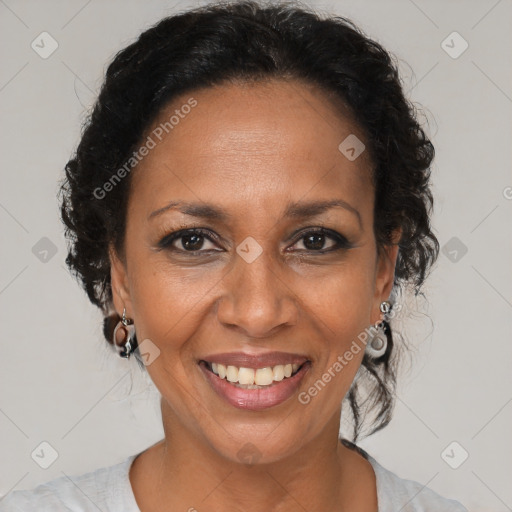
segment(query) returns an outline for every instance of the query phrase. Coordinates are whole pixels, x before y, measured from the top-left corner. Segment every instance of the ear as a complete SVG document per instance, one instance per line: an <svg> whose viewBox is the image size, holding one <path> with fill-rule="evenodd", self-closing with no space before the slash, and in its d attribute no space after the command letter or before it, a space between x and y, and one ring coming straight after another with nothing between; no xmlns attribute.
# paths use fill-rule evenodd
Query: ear
<svg viewBox="0 0 512 512"><path fill-rule="evenodd" d="M126 265L118 254L114 247L110 244L109 249L109 254L111 273L111 284L113 300L115 309L121 317L124 308L126 308L128 318L133 310L130 295Z"/></svg>
<svg viewBox="0 0 512 512"><path fill-rule="evenodd" d="M372 306L372 325L380 320L382 314L380 310L380 305L382 301L388 300L392 290L394 281L395 269L399 248L399 243L402 231L399 227L393 234L391 244L385 246L380 252L377 259L375 278L375 285L374 302Z"/></svg>

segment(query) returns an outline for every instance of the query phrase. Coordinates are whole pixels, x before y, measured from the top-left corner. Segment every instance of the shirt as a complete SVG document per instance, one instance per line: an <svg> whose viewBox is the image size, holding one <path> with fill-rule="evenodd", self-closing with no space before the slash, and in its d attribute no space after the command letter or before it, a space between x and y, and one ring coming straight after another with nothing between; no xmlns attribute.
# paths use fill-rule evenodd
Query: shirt
<svg viewBox="0 0 512 512"><path fill-rule="evenodd" d="M132 462L139 454L130 456L120 463L107 467L100 468L78 476L60 477L26 491L13 491L0 500L0 512L99 512L141 512L136 502L129 478L129 472ZM415 481L402 479L382 466L372 457L358 446L356 449L370 462L375 471L378 503L378 512L469 512L459 502L444 498L425 486Z"/></svg>

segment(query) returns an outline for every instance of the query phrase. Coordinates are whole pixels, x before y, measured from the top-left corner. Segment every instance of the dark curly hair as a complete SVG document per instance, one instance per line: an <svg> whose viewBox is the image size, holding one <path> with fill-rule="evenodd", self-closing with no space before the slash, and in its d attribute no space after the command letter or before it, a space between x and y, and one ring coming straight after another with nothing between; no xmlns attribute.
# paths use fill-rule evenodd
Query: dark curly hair
<svg viewBox="0 0 512 512"><path fill-rule="evenodd" d="M65 177L60 190L61 212L69 245L66 263L81 282L90 300L104 312L104 335L111 344L113 326L120 318L113 312L109 252L110 243L122 255L130 181L129 173L105 194L97 193L131 157L161 109L179 95L218 84L277 79L295 80L317 85L336 104L342 104L365 134L365 144L373 162L372 177L375 192L374 233L379 250L396 242L392 237L396 229L401 229L393 290L412 286L417 295L439 251L439 242L429 227L433 201L429 184L434 148L417 121L415 107L405 98L395 58L348 19L338 16L321 16L304 5L291 2L272 4L243 1L215 3L167 17L142 33L138 39L117 54L109 66L98 99L85 125L74 157L65 166ZM390 422L394 399L397 353L390 326L385 324L389 343L387 353L376 361L365 356L358 374L347 396L352 414L355 441L360 435L365 417L372 412L371 434Z"/></svg>

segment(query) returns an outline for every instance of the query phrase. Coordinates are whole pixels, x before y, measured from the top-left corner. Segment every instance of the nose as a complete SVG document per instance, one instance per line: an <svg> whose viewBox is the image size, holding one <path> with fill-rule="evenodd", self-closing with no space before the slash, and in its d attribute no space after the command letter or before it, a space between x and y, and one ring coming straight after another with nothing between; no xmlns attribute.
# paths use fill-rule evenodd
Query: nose
<svg viewBox="0 0 512 512"><path fill-rule="evenodd" d="M269 251L264 250L259 257L249 263L236 253L233 267L223 280L224 286L224 292L217 304L217 317L222 324L232 329L236 329L245 336L251 338L264 338L275 334L279 329L297 324L298 315L298 298L292 287L292 283L288 283L279 262L272 258Z"/></svg>

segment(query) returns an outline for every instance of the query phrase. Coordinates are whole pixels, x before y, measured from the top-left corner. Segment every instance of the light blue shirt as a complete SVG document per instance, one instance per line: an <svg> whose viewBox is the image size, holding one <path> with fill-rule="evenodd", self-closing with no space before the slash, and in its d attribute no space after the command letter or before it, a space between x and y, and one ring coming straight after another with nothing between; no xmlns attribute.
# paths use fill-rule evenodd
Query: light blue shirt
<svg viewBox="0 0 512 512"><path fill-rule="evenodd" d="M140 512L134 496L129 477L129 471L132 463L138 454L134 454L120 463L77 476L67 477L60 477L27 491L13 491L0 500L0 512L99 512ZM444 498L418 482L402 479L382 466L365 451L365 456L373 467L376 477L378 504L378 512L469 512L459 502Z"/></svg>

